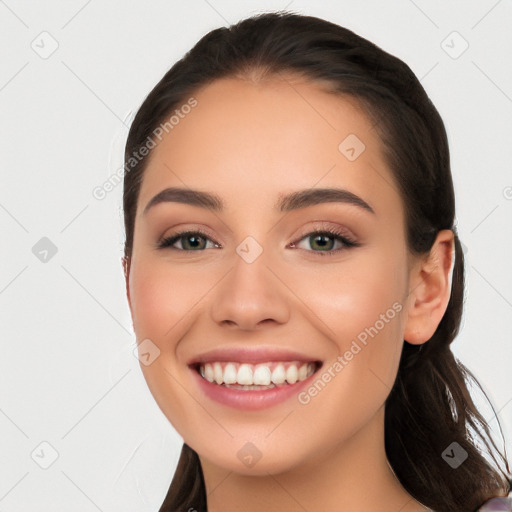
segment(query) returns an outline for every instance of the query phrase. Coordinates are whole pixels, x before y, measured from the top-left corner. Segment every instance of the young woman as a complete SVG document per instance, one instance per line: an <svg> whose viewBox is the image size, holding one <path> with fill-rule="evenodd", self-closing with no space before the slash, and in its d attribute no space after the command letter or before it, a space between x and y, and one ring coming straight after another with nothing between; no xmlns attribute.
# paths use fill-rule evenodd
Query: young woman
<svg viewBox="0 0 512 512"><path fill-rule="evenodd" d="M185 441L178 467L161 511L374 511L385 512L512 510L510 469L467 390L472 375L453 355L449 347L458 331L463 305L464 271L463 254L454 224L455 208L447 138L442 120L409 66L345 28L317 18L287 13L268 13L207 33L162 79L144 101L132 123L125 151L124 205L126 236L124 264L127 292L144 375L157 404Z"/></svg>

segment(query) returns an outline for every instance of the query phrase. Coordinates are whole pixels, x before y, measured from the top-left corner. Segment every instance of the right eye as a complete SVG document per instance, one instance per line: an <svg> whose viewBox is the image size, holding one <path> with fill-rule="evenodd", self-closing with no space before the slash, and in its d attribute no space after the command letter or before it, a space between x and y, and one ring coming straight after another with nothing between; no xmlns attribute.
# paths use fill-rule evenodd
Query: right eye
<svg viewBox="0 0 512 512"><path fill-rule="evenodd" d="M186 251L201 251L210 248L221 248L220 244L213 241L204 233L200 231L182 231L184 232L175 233L161 240L157 247L163 249L168 248ZM208 248L208 241L212 244ZM175 245L177 244L181 246L181 247Z"/></svg>

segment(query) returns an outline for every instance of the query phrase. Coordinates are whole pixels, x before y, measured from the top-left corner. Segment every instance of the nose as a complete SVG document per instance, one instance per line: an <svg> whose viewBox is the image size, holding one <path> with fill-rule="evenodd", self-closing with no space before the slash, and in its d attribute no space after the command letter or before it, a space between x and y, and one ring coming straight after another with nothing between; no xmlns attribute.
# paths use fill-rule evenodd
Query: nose
<svg viewBox="0 0 512 512"><path fill-rule="evenodd" d="M286 288L276 275L268 267L265 259L262 255L250 264L241 257L235 257L234 266L216 288L216 293L212 303L212 318L219 325L246 330L258 329L265 325L278 324L285 324L290 318L290 302L287 298Z"/></svg>

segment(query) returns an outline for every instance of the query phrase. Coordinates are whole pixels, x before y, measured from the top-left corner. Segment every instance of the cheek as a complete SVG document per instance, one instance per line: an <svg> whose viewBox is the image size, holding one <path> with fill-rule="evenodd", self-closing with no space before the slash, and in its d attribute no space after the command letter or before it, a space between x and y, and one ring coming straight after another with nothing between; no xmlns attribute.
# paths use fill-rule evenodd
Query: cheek
<svg viewBox="0 0 512 512"><path fill-rule="evenodd" d="M177 362L177 346L190 327L201 304L200 300L215 283L215 279L211 277L203 270L197 278L190 272L150 258L141 259L132 263L130 278L130 291L132 306L132 316L137 342L148 339L156 345L160 351L159 355L150 365L140 364L141 370L149 388L157 404L177 431L184 433L191 431L190 423L204 424L203 409L194 408L194 404L182 383L185 382L187 369Z"/></svg>
<svg viewBox="0 0 512 512"><path fill-rule="evenodd" d="M406 283L405 267L387 257L358 258L357 263L345 266L342 272L318 272L313 279L302 278L299 293L308 294L308 305L321 321L315 321L332 347L333 358L325 362L317 379L302 398L307 416L322 419L321 424L314 423L318 436L329 440L349 437L369 421L383 405L394 383L401 353L403 324L402 315L402 298ZM311 434L312 422L306 422L304 435Z"/></svg>
<svg viewBox="0 0 512 512"><path fill-rule="evenodd" d="M344 358L343 372L352 382L350 388L357 386L362 393L373 388L366 383L377 380L376 386L390 391L395 379L403 342L403 298L407 283L407 265L403 257L390 249L389 254L384 251L377 254L369 251L356 257L345 265L340 265L337 271L332 270L336 267L323 268L312 276L304 273L297 284L296 292L313 312L316 325L330 341L333 351Z"/></svg>
<svg viewBox="0 0 512 512"><path fill-rule="evenodd" d="M405 262L395 254L391 256L383 252L376 254L369 251L339 265L327 265L312 272L296 272L296 285L294 289L305 304L310 307L324 326L324 332L330 339L335 339L341 347L348 338L355 338L360 334L363 339L365 331L375 325L378 331L391 331L388 326L396 326L403 299L407 276Z"/></svg>
<svg viewBox="0 0 512 512"><path fill-rule="evenodd" d="M168 341L180 339L180 333L184 331L188 319L198 306L201 298L205 296L215 283L214 277L203 269L198 274L181 268L156 261L145 261L132 267L130 285L134 326L138 339L150 338L159 346L160 350L169 351L173 349L173 344Z"/></svg>

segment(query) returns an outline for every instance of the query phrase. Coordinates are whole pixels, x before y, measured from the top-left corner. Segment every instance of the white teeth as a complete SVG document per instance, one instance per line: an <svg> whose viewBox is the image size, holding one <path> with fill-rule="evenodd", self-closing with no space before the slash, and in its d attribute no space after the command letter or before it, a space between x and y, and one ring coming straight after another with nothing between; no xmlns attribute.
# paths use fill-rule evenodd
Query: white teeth
<svg viewBox="0 0 512 512"><path fill-rule="evenodd" d="M206 380L210 381L208 382L213 382L214 380L214 373L213 368L211 364L207 364L205 365L204 366L204 372Z"/></svg>
<svg viewBox="0 0 512 512"><path fill-rule="evenodd" d="M287 370L286 373L286 379L289 384L293 384L297 382L298 376L298 370L296 366L294 365L290 365Z"/></svg>
<svg viewBox="0 0 512 512"><path fill-rule="evenodd" d="M270 385L271 381L271 373L269 367L264 365L256 366L253 377L253 384L258 385Z"/></svg>
<svg viewBox="0 0 512 512"><path fill-rule="evenodd" d="M217 384L222 384L223 382L223 372L221 364L219 362L215 362L213 366L214 379Z"/></svg>
<svg viewBox="0 0 512 512"><path fill-rule="evenodd" d="M232 384L237 382L237 373L235 365L232 363L228 363L225 368L224 370L224 374L223 379L225 384Z"/></svg>
<svg viewBox="0 0 512 512"><path fill-rule="evenodd" d="M255 365L246 363L226 362L228 363L214 362L199 365L199 372L201 376L210 382L214 382L219 385L224 384L230 387L247 390L252 389L262 389L281 385L292 384L304 380L314 373L316 367L315 363L288 362L270 363L262 363Z"/></svg>
<svg viewBox="0 0 512 512"><path fill-rule="evenodd" d="M254 384L253 379L253 374L251 366L247 364L241 364L238 370L237 377L237 383L243 385L250 385Z"/></svg>
<svg viewBox="0 0 512 512"><path fill-rule="evenodd" d="M271 379L273 383L278 384L282 384L285 382L286 378L286 373L284 369L284 365L280 362L274 369L272 373Z"/></svg>

